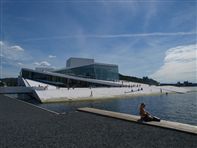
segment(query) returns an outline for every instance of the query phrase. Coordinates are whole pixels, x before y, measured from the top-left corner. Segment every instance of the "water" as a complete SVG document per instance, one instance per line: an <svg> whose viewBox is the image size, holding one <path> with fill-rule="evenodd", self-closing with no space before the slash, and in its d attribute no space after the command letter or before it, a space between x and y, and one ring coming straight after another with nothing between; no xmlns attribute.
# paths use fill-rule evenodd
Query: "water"
<svg viewBox="0 0 197 148"><path fill-rule="evenodd" d="M62 113L76 111L77 108L84 107L91 107L101 109L118 112L131 114L138 115L139 104L143 101L146 105L146 110L153 114L154 115L161 118L161 119L173 121L190 124L195 125L197 125L197 92L189 92L191 93L181 94L170 94L166 95L148 96L141 96L129 98L124 98L108 100L85 101L69 102L60 103L38 104L39 106L58 112Z"/></svg>

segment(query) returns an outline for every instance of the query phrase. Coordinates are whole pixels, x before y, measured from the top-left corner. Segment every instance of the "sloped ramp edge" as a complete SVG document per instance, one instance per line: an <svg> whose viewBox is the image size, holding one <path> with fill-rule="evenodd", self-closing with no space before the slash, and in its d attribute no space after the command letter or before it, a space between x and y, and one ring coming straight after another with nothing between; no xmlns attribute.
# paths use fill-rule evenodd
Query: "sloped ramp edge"
<svg viewBox="0 0 197 148"><path fill-rule="evenodd" d="M90 108L87 107L83 108L78 108L78 111L86 112L91 113L108 117L124 120L134 122L143 124L148 125L164 128L171 129L171 130L175 130L188 133L197 135L197 126L186 124L181 123L177 122L173 122L164 120L162 120L159 122L152 121L150 122L140 122L140 116L137 116L123 113L115 112L104 110L94 108Z"/></svg>

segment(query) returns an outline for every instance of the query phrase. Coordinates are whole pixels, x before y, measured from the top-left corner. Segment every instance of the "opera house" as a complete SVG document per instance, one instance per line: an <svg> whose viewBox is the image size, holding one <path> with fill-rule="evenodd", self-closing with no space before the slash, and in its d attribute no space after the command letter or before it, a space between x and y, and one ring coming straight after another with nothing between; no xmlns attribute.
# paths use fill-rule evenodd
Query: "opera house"
<svg viewBox="0 0 197 148"><path fill-rule="evenodd" d="M119 76L118 65L101 63L97 63L93 60L95 59L80 58L76 58L72 57L67 60L65 68L60 69L42 68L36 68L35 70L26 68L22 68L20 73L20 77L24 79L27 79L52 85L59 87L66 87L68 88L73 87L77 88L78 87L99 87L108 86L108 87L112 86L113 87L118 86L121 84L113 83L119 81Z"/></svg>

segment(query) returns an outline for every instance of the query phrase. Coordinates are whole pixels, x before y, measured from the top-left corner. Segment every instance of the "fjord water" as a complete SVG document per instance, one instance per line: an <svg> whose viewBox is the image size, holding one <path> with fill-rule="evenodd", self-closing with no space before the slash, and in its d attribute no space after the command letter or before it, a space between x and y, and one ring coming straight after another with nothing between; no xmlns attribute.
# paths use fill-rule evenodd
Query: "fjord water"
<svg viewBox="0 0 197 148"><path fill-rule="evenodd" d="M146 105L146 110L153 114L154 115L164 120L168 120L195 125L197 125L197 92L189 92L191 93L179 94L172 94L164 95L166 94L151 96L140 96L124 98L105 100L85 101L69 102L59 103L37 104L40 106L48 109L51 110L62 113L66 113L74 111L78 108L83 107L91 107L101 109L118 112L131 114L138 115L139 104L143 101Z"/></svg>

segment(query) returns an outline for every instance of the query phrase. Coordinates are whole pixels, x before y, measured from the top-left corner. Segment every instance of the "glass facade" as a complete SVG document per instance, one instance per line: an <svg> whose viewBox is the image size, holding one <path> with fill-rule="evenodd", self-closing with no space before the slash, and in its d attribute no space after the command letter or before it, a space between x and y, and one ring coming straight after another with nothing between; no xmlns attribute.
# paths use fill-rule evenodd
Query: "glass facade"
<svg viewBox="0 0 197 148"><path fill-rule="evenodd" d="M88 65L74 68L66 69L56 71L54 71L58 73L65 74L75 76L87 78L102 80L112 81L116 81L119 80L118 66L116 65L99 64L90 64L92 65Z"/></svg>
<svg viewBox="0 0 197 148"><path fill-rule="evenodd" d="M22 69L21 72L21 76L26 79L29 79L41 82L48 84L49 84L61 87L68 87L66 88L74 87L72 88L79 87L98 87L109 86L107 85L95 83L79 80L67 78L59 76L56 76L49 74L36 71L34 71L26 69Z"/></svg>
<svg viewBox="0 0 197 148"><path fill-rule="evenodd" d="M29 79L49 84L62 87L81 87L108 86L118 86L109 82L99 81L97 80L116 81L120 80L119 79L118 65L98 63L94 63L94 59L80 58L70 58L67 62L67 68L66 68L59 70L53 70L46 68L38 68L35 70L24 68L21 71L21 76L26 79Z"/></svg>
<svg viewBox="0 0 197 148"><path fill-rule="evenodd" d="M98 64L94 64L94 70L96 79L105 80L111 81L115 81L119 80L118 66L114 65L110 65Z"/></svg>
<svg viewBox="0 0 197 148"><path fill-rule="evenodd" d="M75 76L86 78L89 78L96 79L94 71L94 65L86 65L88 66L83 66L75 68L67 69L60 70L58 71L54 71L58 73L65 74Z"/></svg>

